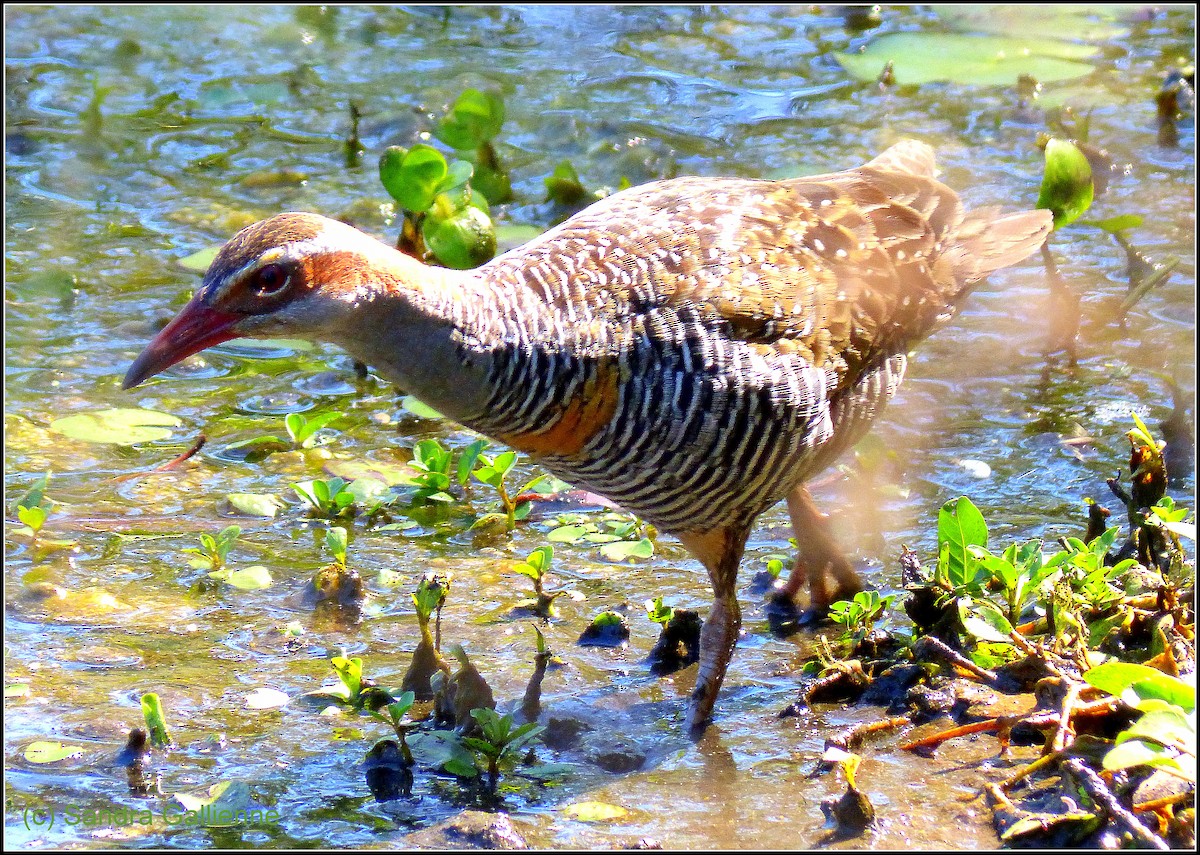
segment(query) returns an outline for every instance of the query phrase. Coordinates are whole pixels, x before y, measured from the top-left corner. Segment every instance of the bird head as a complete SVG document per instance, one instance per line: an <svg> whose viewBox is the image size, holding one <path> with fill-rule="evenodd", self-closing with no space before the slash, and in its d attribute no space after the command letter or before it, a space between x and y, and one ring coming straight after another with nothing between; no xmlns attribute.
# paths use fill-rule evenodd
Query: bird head
<svg viewBox="0 0 1200 855"><path fill-rule="evenodd" d="M369 236L343 223L314 214L284 213L243 228L222 247L190 302L146 347L128 369L122 387L128 390L196 352L235 338L294 337L312 339L324 338L323 332L333 324L340 309L366 279L371 257L395 252Z"/></svg>

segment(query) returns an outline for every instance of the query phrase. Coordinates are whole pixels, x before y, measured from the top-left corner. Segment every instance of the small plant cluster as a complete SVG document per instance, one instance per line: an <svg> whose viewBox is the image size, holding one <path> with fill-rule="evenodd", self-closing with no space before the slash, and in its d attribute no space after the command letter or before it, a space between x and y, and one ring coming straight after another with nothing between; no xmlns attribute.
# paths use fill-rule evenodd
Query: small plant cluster
<svg viewBox="0 0 1200 855"><path fill-rule="evenodd" d="M432 145L420 143L411 147L391 146L379 158L380 181L401 211L401 228L396 248L425 262L456 269L471 269L491 260L497 249L497 235L490 208L513 200L511 180L497 154L494 142L505 121L504 102L498 94L471 88L463 91L432 129L432 136L455 153L451 159ZM590 191L584 186L573 164L562 160L544 180L547 201L553 204L560 220L607 194L609 189ZM623 177L617 190L631 186Z"/></svg>
<svg viewBox="0 0 1200 855"><path fill-rule="evenodd" d="M1004 842L1029 845L1058 832L1077 842L1109 821L1141 845L1166 846L1158 835L1179 833L1179 809L1191 801L1195 778L1195 685L1179 678L1195 669L1194 567L1188 562L1180 538L1195 540L1194 525L1167 495L1161 444L1137 417L1130 438L1130 485L1113 478L1109 485L1126 506L1127 526L1105 526L1106 510L1091 502L1087 534L1060 538L1052 550L1037 539L995 547L982 514L966 496L946 503L939 512L937 563L928 575L912 552L902 556L908 592L903 604L913 630L879 630L893 597L866 592L831 607L831 618L847 628L841 638L845 655L826 642L809 672L819 675L805 691L806 702L854 697L895 706L925 697L918 684L932 675L965 675L999 692L1053 692L1056 700L1019 717L1006 713L984 721L975 720L902 745L910 750L929 751L950 738L985 731L998 733L1002 747L1019 738L1045 739L1049 756L988 790ZM1055 768L1082 787L1088 819L1032 814L1011 802L1006 792L1035 774L1051 774ZM1184 789L1170 803L1140 807L1134 794L1151 773L1182 780ZM1155 830L1112 806L1132 801L1135 812L1157 810L1160 822ZM1097 745L1077 743L1075 734L1101 732L1100 719L1116 736ZM869 726L896 727L923 713L919 703L914 713Z"/></svg>
<svg viewBox="0 0 1200 855"><path fill-rule="evenodd" d="M545 729L531 720L519 724L512 714L499 714L490 687L459 644L451 650L460 667L454 672L441 654L440 614L450 587L447 577L425 577L413 595L422 638L401 686L392 690L364 676L363 658L339 656L330 660L338 681L305 694L303 698L366 714L390 726L396 738L380 741L370 750L363 766L372 790L378 798L404 798L411 793L413 770L419 763L463 781L480 781L491 798L496 795L502 774L514 773L540 781L555 770L533 765L529 749ZM542 680L551 655L538 631L534 673L521 705L523 718L536 718ZM424 704L422 718L413 718L415 705Z"/></svg>

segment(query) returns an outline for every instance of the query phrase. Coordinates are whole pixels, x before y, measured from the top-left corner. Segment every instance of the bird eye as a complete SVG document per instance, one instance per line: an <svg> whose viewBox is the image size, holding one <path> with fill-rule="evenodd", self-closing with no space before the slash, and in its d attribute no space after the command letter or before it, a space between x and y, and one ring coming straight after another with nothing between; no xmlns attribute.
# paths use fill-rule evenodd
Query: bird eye
<svg viewBox="0 0 1200 855"><path fill-rule="evenodd" d="M287 269L282 264L272 263L263 266L255 273L254 284L259 296L274 296L288 286L291 276Z"/></svg>

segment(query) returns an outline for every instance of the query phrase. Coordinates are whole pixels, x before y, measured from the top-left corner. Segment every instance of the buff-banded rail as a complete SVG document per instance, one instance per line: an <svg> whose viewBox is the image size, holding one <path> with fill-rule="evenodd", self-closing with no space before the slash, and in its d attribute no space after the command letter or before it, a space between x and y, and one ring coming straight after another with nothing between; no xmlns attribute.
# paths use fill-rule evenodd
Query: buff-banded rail
<svg viewBox="0 0 1200 855"><path fill-rule="evenodd" d="M677 538L707 568L715 598L701 633L700 662L685 724L697 736L710 719L742 623L735 583L751 523L766 509L785 499L800 550L781 596L792 598L807 582L811 606L819 608L862 589L860 578L838 550L804 484L863 436L902 381L910 349L953 315L975 284L992 271L1022 261L1042 245L1053 224L1050 211L965 211L956 193L936 179L933 150L907 139L861 167L830 174L781 181L685 177L629 188L597 202L539 237L472 271L455 271L426 265L341 222L308 213L283 213L242 229L221 249L192 299L131 364L123 384L129 389L197 351L237 337L290 337L331 342L455 421L524 453L567 483L598 493Z"/></svg>

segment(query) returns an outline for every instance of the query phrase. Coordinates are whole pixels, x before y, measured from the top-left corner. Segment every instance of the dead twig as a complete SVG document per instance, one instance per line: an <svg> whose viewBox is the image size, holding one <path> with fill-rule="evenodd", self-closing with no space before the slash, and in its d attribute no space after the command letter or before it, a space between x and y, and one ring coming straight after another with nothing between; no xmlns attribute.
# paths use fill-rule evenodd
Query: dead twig
<svg viewBox="0 0 1200 855"><path fill-rule="evenodd" d="M1108 788L1100 777L1080 759L1073 758L1063 762L1063 767L1072 774L1097 805L1106 812L1113 821L1130 833L1140 842L1155 849L1166 850L1170 848L1162 838L1144 826L1140 820L1120 803L1116 795Z"/></svg>

